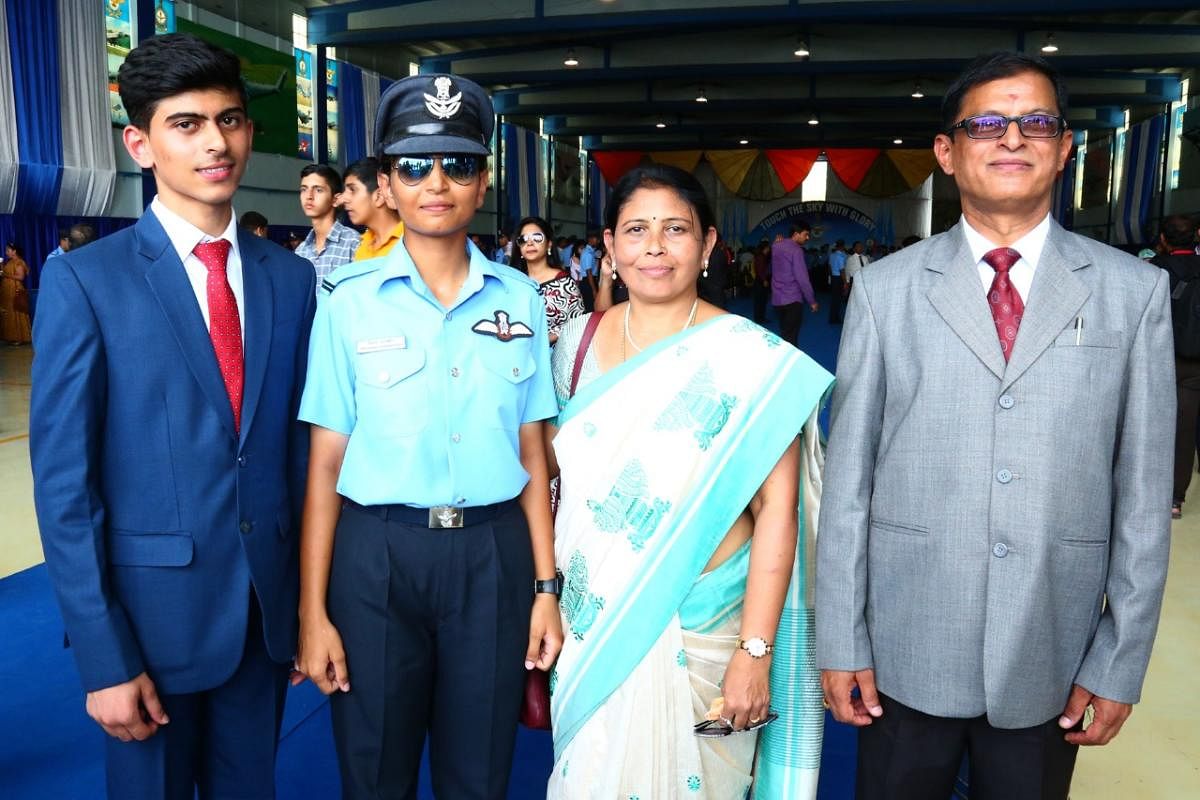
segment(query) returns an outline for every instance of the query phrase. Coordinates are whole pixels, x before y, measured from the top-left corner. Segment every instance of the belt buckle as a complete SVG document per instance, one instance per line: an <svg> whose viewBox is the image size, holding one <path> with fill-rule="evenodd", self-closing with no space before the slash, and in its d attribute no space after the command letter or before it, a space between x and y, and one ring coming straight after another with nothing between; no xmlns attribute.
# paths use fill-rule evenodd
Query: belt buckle
<svg viewBox="0 0 1200 800"><path fill-rule="evenodd" d="M463 527L464 508L455 506L435 506L429 508L428 525L429 529L458 529Z"/></svg>

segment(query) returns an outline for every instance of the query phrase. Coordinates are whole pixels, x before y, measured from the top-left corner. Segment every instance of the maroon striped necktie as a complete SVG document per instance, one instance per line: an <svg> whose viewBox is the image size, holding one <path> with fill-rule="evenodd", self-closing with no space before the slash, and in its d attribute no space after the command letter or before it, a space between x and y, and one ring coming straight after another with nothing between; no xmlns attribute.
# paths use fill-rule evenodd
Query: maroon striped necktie
<svg viewBox="0 0 1200 800"><path fill-rule="evenodd" d="M1023 301L1012 283L1009 272L1011 268L1020 258L1020 254L1011 248L996 248L986 253L982 259L995 270L995 275L988 293L988 302L991 310L1006 363L1011 356L1024 308Z"/></svg>
<svg viewBox="0 0 1200 800"><path fill-rule="evenodd" d="M208 270L206 286L209 315L209 333L231 405L236 429L240 434L240 421L244 381L243 352L240 319L236 300L227 278L226 268L231 245L227 239L198 243L193 252Z"/></svg>

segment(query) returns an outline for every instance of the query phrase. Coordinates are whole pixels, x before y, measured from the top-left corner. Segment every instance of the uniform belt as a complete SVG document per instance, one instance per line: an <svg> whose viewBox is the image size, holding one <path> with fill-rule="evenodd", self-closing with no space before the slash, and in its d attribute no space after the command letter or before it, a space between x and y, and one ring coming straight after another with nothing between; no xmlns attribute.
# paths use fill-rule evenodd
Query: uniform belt
<svg viewBox="0 0 1200 800"><path fill-rule="evenodd" d="M517 505L517 499L512 499L491 505L466 507L456 506L437 506L430 508L420 508L401 504L363 505L343 497L343 505L363 511L386 521L391 521L434 529L454 529L469 527L489 521L505 513Z"/></svg>

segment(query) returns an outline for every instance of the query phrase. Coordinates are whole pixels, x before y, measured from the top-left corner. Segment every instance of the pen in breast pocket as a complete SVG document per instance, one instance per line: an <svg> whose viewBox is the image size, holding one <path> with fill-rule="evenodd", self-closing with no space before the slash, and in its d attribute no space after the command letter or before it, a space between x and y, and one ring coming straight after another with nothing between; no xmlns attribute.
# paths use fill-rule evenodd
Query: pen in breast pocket
<svg viewBox="0 0 1200 800"><path fill-rule="evenodd" d="M1082 316L1077 316L1075 323L1075 345L1078 346L1081 344L1081 335L1083 322L1082 321Z"/></svg>

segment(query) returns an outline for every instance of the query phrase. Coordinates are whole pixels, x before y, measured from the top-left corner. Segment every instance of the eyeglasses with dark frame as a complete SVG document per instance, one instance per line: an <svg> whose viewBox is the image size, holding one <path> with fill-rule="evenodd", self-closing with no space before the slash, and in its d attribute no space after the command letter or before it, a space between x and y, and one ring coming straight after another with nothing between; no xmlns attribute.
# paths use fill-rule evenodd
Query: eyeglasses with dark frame
<svg viewBox="0 0 1200 800"><path fill-rule="evenodd" d="M955 129L963 129L968 137L974 139L1000 139L1006 134L1009 124L1015 122L1021 134L1028 138L1058 138L1068 126L1065 117L1043 113L1032 113L1013 117L995 114L987 114L968 117L953 125L946 132L951 135Z"/></svg>
<svg viewBox="0 0 1200 800"><path fill-rule="evenodd" d="M545 233L535 231L529 234L521 235L516 238L516 242L518 246L523 246L528 243L542 244L545 240Z"/></svg>
<svg viewBox="0 0 1200 800"><path fill-rule="evenodd" d="M748 725L743 730L735 730L724 719L712 720L705 719L694 725L694 735L703 738L718 738L728 736L732 734L755 731L764 727L777 720L779 715L773 711L763 719Z"/></svg>
<svg viewBox="0 0 1200 800"><path fill-rule="evenodd" d="M482 169L482 157L465 154L449 154L437 156L416 156L402 155L392 156L391 168L396 174L402 183L408 186L415 186L420 183L432 173L435 162L440 163L442 172L450 179L460 185L468 185L474 181Z"/></svg>

